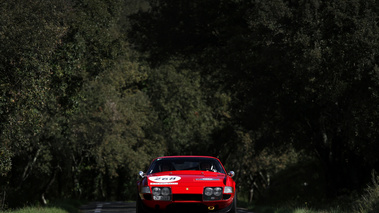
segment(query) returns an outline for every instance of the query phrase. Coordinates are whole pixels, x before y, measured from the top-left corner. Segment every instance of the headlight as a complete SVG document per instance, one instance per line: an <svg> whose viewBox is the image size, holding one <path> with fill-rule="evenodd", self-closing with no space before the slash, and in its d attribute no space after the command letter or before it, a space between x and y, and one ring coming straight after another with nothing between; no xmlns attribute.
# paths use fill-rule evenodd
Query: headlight
<svg viewBox="0 0 379 213"><path fill-rule="evenodd" d="M222 194L222 188L218 187L216 188L214 188L213 192L214 190L213 194L218 197L219 196Z"/></svg>
<svg viewBox="0 0 379 213"><path fill-rule="evenodd" d="M207 196L211 196L213 193L213 188L207 187L206 189L205 187L204 194Z"/></svg>
<svg viewBox="0 0 379 213"><path fill-rule="evenodd" d="M154 192L152 192L154 196L159 196L161 192L161 188L155 187L155 189L154 187L152 191Z"/></svg>
<svg viewBox="0 0 379 213"><path fill-rule="evenodd" d="M222 188L220 187L208 187L204 188L203 196L203 200L205 201L209 201L220 200L222 199Z"/></svg>
<svg viewBox="0 0 379 213"><path fill-rule="evenodd" d="M224 189L224 193L228 193L229 194L233 193L233 188L228 186L227 185Z"/></svg>
<svg viewBox="0 0 379 213"><path fill-rule="evenodd" d="M141 193L146 194L150 194L150 188L147 186L141 188Z"/></svg>
<svg viewBox="0 0 379 213"><path fill-rule="evenodd" d="M153 187L152 190L153 196L153 200L160 201L170 201L171 199L171 189L168 187Z"/></svg>
<svg viewBox="0 0 379 213"><path fill-rule="evenodd" d="M170 195L170 189L168 188L164 188L161 190L161 194L164 196L166 196Z"/></svg>

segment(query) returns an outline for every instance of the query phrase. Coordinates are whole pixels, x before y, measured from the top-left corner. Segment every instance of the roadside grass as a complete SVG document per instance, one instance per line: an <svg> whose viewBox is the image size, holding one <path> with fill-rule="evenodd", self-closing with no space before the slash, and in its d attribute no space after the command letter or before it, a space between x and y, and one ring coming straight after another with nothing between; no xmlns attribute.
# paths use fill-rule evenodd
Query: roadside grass
<svg viewBox="0 0 379 213"><path fill-rule="evenodd" d="M355 191L348 193L333 200L320 199L315 192L315 194L318 198L311 201L313 197L305 196L310 202L299 202L299 199L291 197L286 199L281 192L277 193L281 196L272 199L276 201L282 198L281 202L270 202L270 198L264 202L253 202L249 203L243 196L239 196L238 205L239 207L243 207L248 209L255 213L375 213L379 212L379 177L374 173L372 173L372 182L359 192ZM311 194L314 190L310 190Z"/></svg>
<svg viewBox="0 0 379 213"><path fill-rule="evenodd" d="M376 176L374 172L372 174L372 180L371 184L369 184L365 190L365 192L361 197L356 203L355 212L362 213L372 213L379 212L379 176Z"/></svg>
<svg viewBox="0 0 379 213"><path fill-rule="evenodd" d="M30 206L22 208L9 210L1 211L0 209L0 213L79 213L79 207L85 203L77 200L56 200L46 205L48 206L42 206L38 205L34 206Z"/></svg>
<svg viewBox="0 0 379 213"><path fill-rule="evenodd" d="M320 208L318 209L309 207L305 205L303 206L292 207L283 205L274 206L266 205L261 205L253 203L248 204L247 202L241 201L239 199L239 206L242 207L246 208L255 213L342 213L351 212L349 211L344 210L337 208L339 207L330 207Z"/></svg>
<svg viewBox="0 0 379 213"><path fill-rule="evenodd" d="M26 207L21 209L15 210L0 211L0 213L69 213L66 210L54 207Z"/></svg>

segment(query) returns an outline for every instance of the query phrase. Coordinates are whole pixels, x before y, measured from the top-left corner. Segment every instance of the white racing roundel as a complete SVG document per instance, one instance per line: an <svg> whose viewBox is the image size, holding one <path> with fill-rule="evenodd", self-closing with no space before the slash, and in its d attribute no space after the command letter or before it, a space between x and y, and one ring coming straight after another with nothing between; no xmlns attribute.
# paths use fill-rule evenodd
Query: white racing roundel
<svg viewBox="0 0 379 213"><path fill-rule="evenodd" d="M178 176L155 176L153 177L149 177L148 179L153 182L162 183L169 183L178 181L182 178Z"/></svg>

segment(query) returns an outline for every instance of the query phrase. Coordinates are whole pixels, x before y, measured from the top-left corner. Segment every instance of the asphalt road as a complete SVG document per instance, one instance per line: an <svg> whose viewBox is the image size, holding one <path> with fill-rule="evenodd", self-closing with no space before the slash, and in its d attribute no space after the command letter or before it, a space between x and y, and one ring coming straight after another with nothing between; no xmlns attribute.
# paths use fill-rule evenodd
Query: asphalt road
<svg viewBox="0 0 379 213"><path fill-rule="evenodd" d="M80 209L82 213L132 213L136 213L135 202L94 202L87 205L81 207ZM241 208L238 208L238 213L253 213Z"/></svg>

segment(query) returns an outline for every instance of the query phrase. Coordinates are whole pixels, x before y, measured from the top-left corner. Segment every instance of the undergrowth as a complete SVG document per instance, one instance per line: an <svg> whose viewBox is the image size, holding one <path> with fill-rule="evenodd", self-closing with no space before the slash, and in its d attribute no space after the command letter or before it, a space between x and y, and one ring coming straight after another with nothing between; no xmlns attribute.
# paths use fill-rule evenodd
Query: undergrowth
<svg viewBox="0 0 379 213"><path fill-rule="evenodd" d="M355 211L359 213L375 213L379 212L379 176L375 176L373 172L372 179L372 183L366 188L365 192L366 193L361 196L361 199L357 201L357 205Z"/></svg>
<svg viewBox="0 0 379 213"><path fill-rule="evenodd" d="M346 213L344 212L353 213L379 213L379 176L372 175L372 181L366 188L363 194L359 196L353 195L347 195L343 198L337 198L335 201L328 204L318 203L320 204L309 207L306 202L302 205L293 206L289 205L279 205L277 206L268 204L264 205L260 205L255 203L248 203L245 198L239 201L239 206L247 208L255 213ZM349 199L345 197L350 197Z"/></svg>
<svg viewBox="0 0 379 213"><path fill-rule="evenodd" d="M76 200L57 200L50 203L46 206L34 205L36 206L29 206L22 208L16 209L12 209L0 211L0 213L77 213L79 212L79 208L83 203L83 202Z"/></svg>

